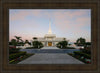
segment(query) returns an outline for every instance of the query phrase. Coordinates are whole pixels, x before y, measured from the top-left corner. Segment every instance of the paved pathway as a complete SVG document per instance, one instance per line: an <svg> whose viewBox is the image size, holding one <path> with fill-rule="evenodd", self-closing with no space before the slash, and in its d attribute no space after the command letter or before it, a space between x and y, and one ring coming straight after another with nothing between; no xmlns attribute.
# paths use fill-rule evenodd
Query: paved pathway
<svg viewBox="0 0 100 73"><path fill-rule="evenodd" d="M84 63L78 60L67 54L62 54L58 53L60 54L54 53L38 53L40 54L36 54L18 63L19 64L84 64Z"/></svg>
<svg viewBox="0 0 100 73"><path fill-rule="evenodd" d="M44 48L40 48L43 49L60 49L56 47L42 47Z"/></svg>
<svg viewBox="0 0 100 73"><path fill-rule="evenodd" d="M81 51L78 49L20 49L20 51L26 51L28 53L73 53L75 51Z"/></svg>

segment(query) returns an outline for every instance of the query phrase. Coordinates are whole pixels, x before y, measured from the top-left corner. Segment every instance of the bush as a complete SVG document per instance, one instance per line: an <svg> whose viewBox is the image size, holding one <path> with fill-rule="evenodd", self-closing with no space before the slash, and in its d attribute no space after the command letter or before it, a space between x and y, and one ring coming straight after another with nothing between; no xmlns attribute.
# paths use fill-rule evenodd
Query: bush
<svg viewBox="0 0 100 73"><path fill-rule="evenodd" d="M82 57L82 56L88 59L91 59L91 56L88 54L82 52L76 51L74 53L75 56L79 56Z"/></svg>
<svg viewBox="0 0 100 73"><path fill-rule="evenodd" d="M60 43L59 41L56 45L57 47L62 49L67 48L68 42L69 41L61 41Z"/></svg>
<svg viewBox="0 0 100 73"><path fill-rule="evenodd" d="M34 47L26 47L26 49L34 49Z"/></svg>
<svg viewBox="0 0 100 73"><path fill-rule="evenodd" d="M21 61L33 55L34 54L26 54L24 55L19 57L9 61L9 64L16 64Z"/></svg>
<svg viewBox="0 0 100 73"><path fill-rule="evenodd" d="M37 41L33 41L33 47L36 48L42 48L43 46L43 44L41 42Z"/></svg>
<svg viewBox="0 0 100 73"><path fill-rule="evenodd" d="M73 47L67 47L67 49L76 49Z"/></svg>
<svg viewBox="0 0 100 73"><path fill-rule="evenodd" d="M9 54L18 53L20 49L21 48L13 48L9 49Z"/></svg>
<svg viewBox="0 0 100 73"><path fill-rule="evenodd" d="M91 50L83 49L81 49L81 52L89 54L91 54Z"/></svg>
<svg viewBox="0 0 100 73"><path fill-rule="evenodd" d="M91 59L91 56L87 54L84 54L84 57L88 59Z"/></svg>
<svg viewBox="0 0 100 73"><path fill-rule="evenodd" d="M21 52L17 53L9 55L9 60L12 60L21 56L26 54L26 52Z"/></svg>

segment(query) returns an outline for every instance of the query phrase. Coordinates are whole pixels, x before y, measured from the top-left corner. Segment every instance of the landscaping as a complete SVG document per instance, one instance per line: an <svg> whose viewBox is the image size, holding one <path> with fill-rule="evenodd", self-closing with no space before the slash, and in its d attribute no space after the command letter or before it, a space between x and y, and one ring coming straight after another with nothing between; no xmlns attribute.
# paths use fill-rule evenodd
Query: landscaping
<svg viewBox="0 0 100 73"><path fill-rule="evenodd" d="M13 49L9 49L9 64L16 64L21 61L33 55L34 54L29 54L25 52L20 52L20 50L19 52L20 48L11 48Z"/></svg>
<svg viewBox="0 0 100 73"><path fill-rule="evenodd" d="M42 48L43 46L44 45L40 42L38 41L34 41L32 42L35 49L36 48Z"/></svg>
<svg viewBox="0 0 100 73"><path fill-rule="evenodd" d="M24 48L27 49L38 49L40 48L29 47Z"/></svg>
<svg viewBox="0 0 100 73"><path fill-rule="evenodd" d="M85 49L81 49L81 51L76 51L73 53L69 53L69 55L70 55L85 63L87 64L91 64L91 52L90 51Z"/></svg>
<svg viewBox="0 0 100 73"><path fill-rule="evenodd" d="M68 42L69 41L60 41L62 42L58 42L56 45L58 48L63 49L67 48Z"/></svg>
<svg viewBox="0 0 100 73"><path fill-rule="evenodd" d="M73 47L67 47L65 48L61 48L64 49L76 49Z"/></svg>
<svg viewBox="0 0 100 73"><path fill-rule="evenodd" d="M62 42L58 42L56 45L56 47L57 47L61 49L75 49L75 47L68 47L69 43L68 45L68 41L60 41Z"/></svg>

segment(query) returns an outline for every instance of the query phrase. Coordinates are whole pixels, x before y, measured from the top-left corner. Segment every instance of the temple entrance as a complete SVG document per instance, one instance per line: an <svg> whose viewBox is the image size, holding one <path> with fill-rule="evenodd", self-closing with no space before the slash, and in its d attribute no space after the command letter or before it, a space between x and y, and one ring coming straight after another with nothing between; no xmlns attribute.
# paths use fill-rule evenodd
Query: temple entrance
<svg viewBox="0 0 100 73"><path fill-rule="evenodd" d="M52 46L52 42L48 42L48 46Z"/></svg>

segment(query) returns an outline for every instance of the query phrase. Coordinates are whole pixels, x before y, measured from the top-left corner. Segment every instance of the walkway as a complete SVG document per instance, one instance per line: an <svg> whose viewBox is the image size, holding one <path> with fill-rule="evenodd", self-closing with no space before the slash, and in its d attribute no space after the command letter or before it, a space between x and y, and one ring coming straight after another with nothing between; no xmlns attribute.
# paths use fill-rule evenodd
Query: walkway
<svg viewBox="0 0 100 73"><path fill-rule="evenodd" d="M81 51L78 49L20 49L20 51L26 51L28 53L73 53L75 51Z"/></svg>
<svg viewBox="0 0 100 73"><path fill-rule="evenodd" d="M38 53L40 54L36 54L18 63L19 64L84 64L84 63L78 60L67 54L55 53Z"/></svg>
<svg viewBox="0 0 100 73"><path fill-rule="evenodd" d="M48 47L44 47L40 49L60 49L56 47L50 47L52 46Z"/></svg>

